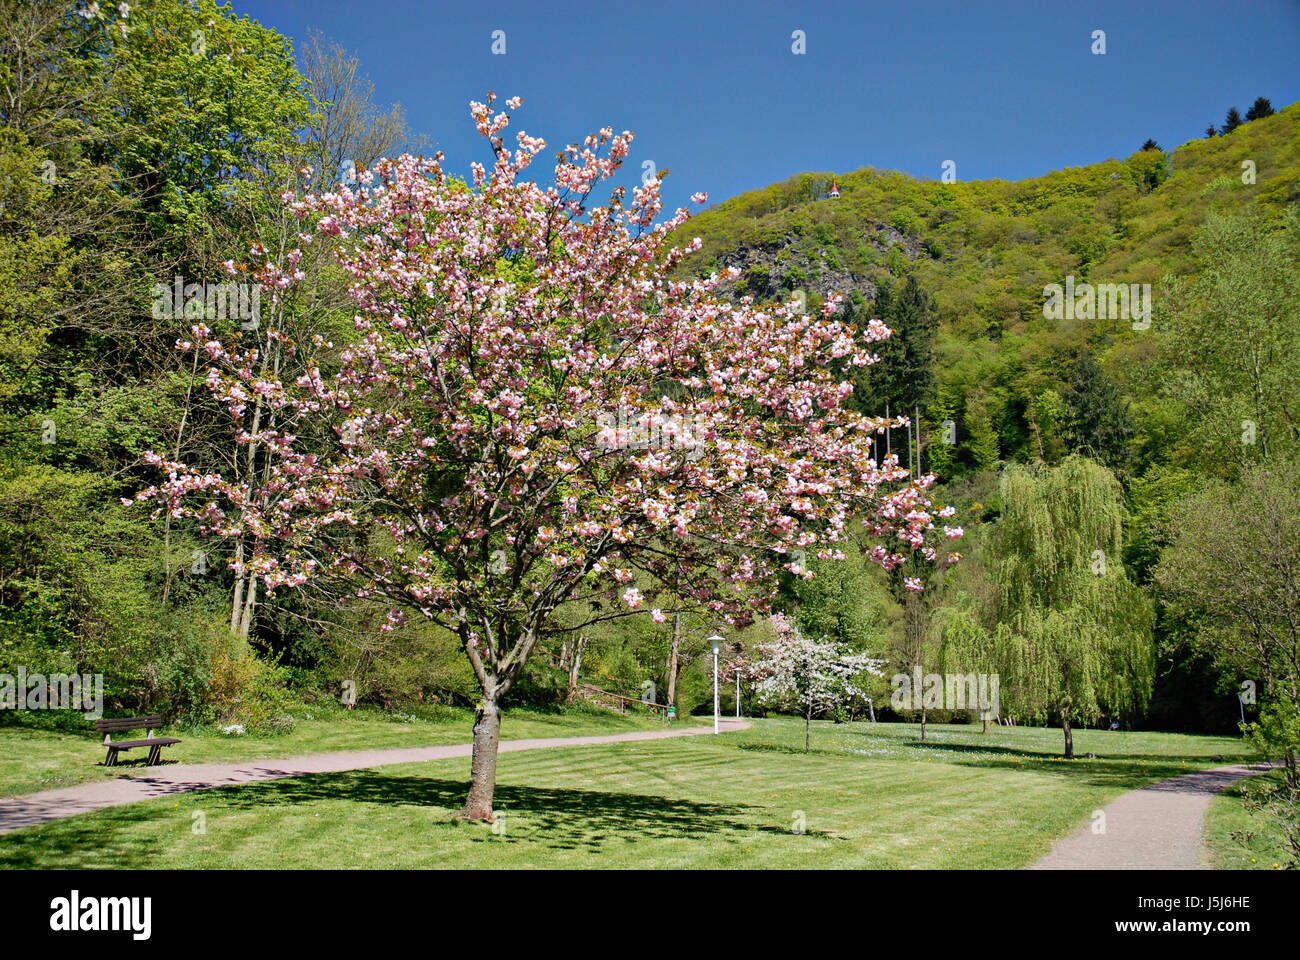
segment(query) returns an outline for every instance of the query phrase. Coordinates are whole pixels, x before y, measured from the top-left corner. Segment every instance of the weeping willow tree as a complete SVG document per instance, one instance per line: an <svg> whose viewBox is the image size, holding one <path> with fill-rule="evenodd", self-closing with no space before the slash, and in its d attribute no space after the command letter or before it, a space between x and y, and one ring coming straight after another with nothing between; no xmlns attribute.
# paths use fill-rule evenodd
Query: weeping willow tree
<svg viewBox="0 0 1300 960"><path fill-rule="evenodd" d="M992 637L980 619L975 605L969 595L963 593L957 597L954 604L940 608L933 617L940 646L940 663L944 675L958 674L997 675L998 671ZM983 732L987 733L990 713L999 714L1000 684L994 689L993 702L976 702L974 706L982 716ZM977 685L976 690L988 690L987 686Z"/></svg>
<svg viewBox="0 0 1300 960"><path fill-rule="evenodd" d="M1154 676L1153 610L1141 589L1128 580L1120 559L1123 512L1120 486L1108 469L1075 454L1053 468L1041 464L1009 467L1000 484L1003 511L996 539L998 556L999 612L992 648L1001 679L1000 698L1016 713L1034 721L1058 717L1064 729L1065 758L1073 758L1072 721L1095 722L1103 715L1133 714L1146 708Z"/></svg>

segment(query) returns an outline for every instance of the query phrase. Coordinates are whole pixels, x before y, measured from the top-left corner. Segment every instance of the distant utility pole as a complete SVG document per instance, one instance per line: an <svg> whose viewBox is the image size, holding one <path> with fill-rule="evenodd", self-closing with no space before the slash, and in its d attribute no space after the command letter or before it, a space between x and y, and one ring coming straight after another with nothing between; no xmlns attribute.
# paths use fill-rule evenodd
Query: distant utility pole
<svg viewBox="0 0 1300 960"><path fill-rule="evenodd" d="M919 404L914 406L914 421L916 428L916 456L915 463L917 476L921 475L921 435L919 417Z"/></svg>

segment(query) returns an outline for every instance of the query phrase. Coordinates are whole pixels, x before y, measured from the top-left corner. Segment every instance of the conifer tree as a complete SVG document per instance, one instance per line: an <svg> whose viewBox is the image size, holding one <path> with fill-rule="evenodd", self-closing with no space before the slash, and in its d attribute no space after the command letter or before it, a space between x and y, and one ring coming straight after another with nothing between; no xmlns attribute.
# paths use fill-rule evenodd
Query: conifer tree
<svg viewBox="0 0 1300 960"><path fill-rule="evenodd" d="M1131 449L1129 445L1134 429L1128 407L1095 358L1085 350L1073 366L1063 397L1066 407L1066 435L1074 450L1089 453L1104 465L1123 474L1131 462Z"/></svg>
<svg viewBox="0 0 1300 960"><path fill-rule="evenodd" d="M1245 121L1251 121L1267 117L1273 115L1275 112L1269 99L1261 96L1256 99L1251 107L1246 114Z"/></svg>

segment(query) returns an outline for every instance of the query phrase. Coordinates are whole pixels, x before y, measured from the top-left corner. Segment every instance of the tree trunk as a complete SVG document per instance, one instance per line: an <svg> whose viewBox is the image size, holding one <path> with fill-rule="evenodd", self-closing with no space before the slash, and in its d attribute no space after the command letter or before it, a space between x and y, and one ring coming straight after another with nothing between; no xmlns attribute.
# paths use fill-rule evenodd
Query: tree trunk
<svg viewBox="0 0 1300 960"><path fill-rule="evenodd" d="M239 635L242 641L247 641L249 637L251 624L254 618L257 592L257 580L251 577L246 587L244 608L239 628Z"/></svg>
<svg viewBox="0 0 1300 960"><path fill-rule="evenodd" d="M463 819L489 822L493 820L492 804L495 786L495 772L499 742L501 713L499 704L490 697L485 697L477 707L472 752L470 788L466 802L458 817Z"/></svg>
<svg viewBox="0 0 1300 960"><path fill-rule="evenodd" d="M1067 709L1061 708L1061 716L1063 724L1065 751L1064 755L1066 759L1074 759L1073 749L1072 732Z"/></svg>
<svg viewBox="0 0 1300 960"><path fill-rule="evenodd" d="M925 703L923 696L922 700L921 719L920 724L921 728L920 733L920 740L925 743L926 735L927 716Z"/></svg>
<svg viewBox="0 0 1300 960"><path fill-rule="evenodd" d="M886 431L886 458L888 458L892 451L891 447L892 435L892 426L887 426ZM886 403L886 419L890 419L890 405L888 401Z"/></svg>
<svg viewBox="0 0 1300 960"><path fill-rule="evenodd" d="M585 638L578 636L572 641L572 645L568 652L566 665L568 673L568 682L567 701L574 702L577 698L577 684L585 643Z"/></svg>
<svg viewBox="0 0 1300 960"><path fill-rule="evenodd" d="M242 564L244 556L244 545L242 536L236 541L235 554L237 572L233 593L230 623L230 631L232 635L238 634L241 614L244 603L244 595L246 576L242 569Z"/></svg>
<svg viewBox="0 0 1300 960"><path fill-rule="evenodd" d="M197 370L198 356L198 350L195 348L191 374L187 382L187 388L172 459L176 462L180 461L181 446L187 421L194 379ZM161 603L166 604L168 600L172 578L170 529L171 515L169 510L165 518L164 537L165 580Z"/></svg>
<svg viewBox="0 0 1300 960"><path fill-rule="evenodd" d="M667 696L666 703L674 706L679 659L680 637L680 614L674 614L673 632L669 657L667 676Z"/></svg>
<svg viewBox="0 0 1300 960"><path fill-rule="evenodd" d="M922 444L921 437L919 417L919 405L915 405L914 410L915 436L915 465L916 475L920 476L922 472L921 461Z"/></svg>

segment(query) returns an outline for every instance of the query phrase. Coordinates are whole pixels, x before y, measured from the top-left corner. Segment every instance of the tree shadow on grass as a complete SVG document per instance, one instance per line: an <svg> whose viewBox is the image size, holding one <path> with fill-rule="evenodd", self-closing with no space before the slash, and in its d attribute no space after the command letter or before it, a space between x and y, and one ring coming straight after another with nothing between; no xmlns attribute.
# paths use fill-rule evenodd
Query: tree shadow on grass
<svg viewBox="0 0 1300 960"><path fill-rule="evenodd" d="M1160 780L1177 777L1198 771L1183 764L1170 762L1165 758L1151 758L1150 762L1140 763L1142 758L1138 756L1127 762L1096 759L1077 758L1073 760L1031 756L1020 761L1004 758L982 760L953 759L952 764L983 769L993 769L1032 773L1082 781L1092 786L1138 789Z"/></svg>
<svg viewBox="0 0 1300 960"><path fill-rule="evenodd" d="M990 754L1023 757L1027 759L1058 760L1063 761L1063 745L1059 742L1054 748L1037 750L1000 744L960 743L911 739L904 744L912 749ZM1201 754L1157 754L1106 749L1102 746L1104 752L1095 759L1111 761L1139 761L1171 763L1175 765L1184 760L1190 763L1212 763L1229 764L1250 761L1247 755ZM1076 760L1084 760L1087 749L1076 747Z"/></svg>
<svg viewBox="0 0 1300 960"><path fill-rule="evenodd" d="M1127 752L1109 752L1091 759L1078 752L1073 760L1067 760L1059 753L1033 752L992 745L930 743L917 741L910 745L919 750L949 751L956 754L983 754L981 759L954 758L954 764L987 768L1028 770L1066 777L1086 779L1091 785L1140 788L1159 780L1178 777L1202 770L1201 764L1224 765L1251 762L1250 758L1218 755L1170 755Z"/></svg>
<svg viewBox="0 0 1300 960"><path fill-rule="evenodd" d="M191 795L198 802L184 812L184 829L188 829L192 810L211 804L233 812L292 807L322 801L357 803L356 818L366 819L365 805L380 807L441 808L440 817L429 822L434 829L468 830L471 841L535 843L556 850L598 850L608 841L624 837L636 840L718 838L718 834L789 833L784 827L770 823L771 812L758 806L691 801L639 794L580 789L497 785L493 807L505 815L504 828L495 835L489 825L461 823L451 816L465 802L466 781L392 775L371 769L214 788ZM0 837L0 869L149 867L149 844L131 831L132 825L159 817L165 808L146 802L31 827Z"/></svg>
<svg viewBox="0 0 1300 960"><path fill-rule="evenodd" d="M1088 759L1081 753L1072 760L1066 760L1058 753L993 744L948 743L936 741L922 741L918 739L901 740L886 745L883 759L899 763L916 762L926 753L952 753L951 758L935 757L947 763L983 769L1025 772L1078 780L1092 786L1138 789L1158 781L1198 772L1204 763L1222 765L1251 762L1245 757L1210 755L1185 755L1174 756L1125 752ZM814 744L810 754L805 754L801 746L753 742L736 745L737 749L763 753L843 758L850 756L867 764L878 755L868 750L859 755L847 754L842 748L828 749Z"/></svg>
<svg viewBox="0 0 1300 960"><path fill-rule="evenodd" d="M560 849L596 848L612 835L633 835L639 839L665 839L703 837L724 831L785 830L754 825L753 817L766 813L759 807L685 800L650 795L570 788L554 788L500 784L496 786L493 807L506 818L502 839L511 838L511 818L526 820L527 832ZM255 789L223 788L221 802L232 807L290 805L326 800L339 800L384 806L434 807L455 810L463 805L468 788L465 781L391 775L370 770L266 783Z"/></svg>

